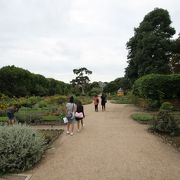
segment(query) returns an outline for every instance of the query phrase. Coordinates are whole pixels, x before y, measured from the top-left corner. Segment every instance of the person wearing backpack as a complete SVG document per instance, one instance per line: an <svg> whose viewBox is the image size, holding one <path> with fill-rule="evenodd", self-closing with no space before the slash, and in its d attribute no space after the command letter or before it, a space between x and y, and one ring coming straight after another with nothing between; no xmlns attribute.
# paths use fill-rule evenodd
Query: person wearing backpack
<svg viewBox="0 0 180 180"><path fill-rule="evenodd" d="M66 118L68 119L67 126L67 132L65 133L72 135L74 134L74 127L75 117L74 115L76 111L76 104L74 102L74 98L72 95L69 99L69 101L66 105Z"/></svg>

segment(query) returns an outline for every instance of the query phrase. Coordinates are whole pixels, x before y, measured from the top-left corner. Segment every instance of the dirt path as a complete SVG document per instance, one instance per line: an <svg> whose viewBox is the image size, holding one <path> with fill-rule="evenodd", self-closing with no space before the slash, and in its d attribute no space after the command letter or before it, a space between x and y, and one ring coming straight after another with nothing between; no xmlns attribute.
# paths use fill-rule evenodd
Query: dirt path
<svg viewBox="0 0 180 180"><path fill-rule="evenodd" d="M172 147L164 143L157 137L151 134L147 133L145 125L138 124L129 118L130 114L134 112L135 108L131 105L118 105L107 103L107 112L93 112L93 104L85 106L86 117L85 122L85 128L79 133L75 132L74 136L70 136L65 134L53 144L53 148L48 150L45 157L40 164L28 173L32 174L31 180L176 180L180 179L180 153Z"/></svg>

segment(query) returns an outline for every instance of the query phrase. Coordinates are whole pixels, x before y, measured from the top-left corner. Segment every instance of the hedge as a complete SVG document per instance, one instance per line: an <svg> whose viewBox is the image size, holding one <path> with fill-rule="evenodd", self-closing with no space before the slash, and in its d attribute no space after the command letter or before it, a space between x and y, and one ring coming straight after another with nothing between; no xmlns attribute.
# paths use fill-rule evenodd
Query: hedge
<svg viewBox="0 0 180 180"><path fill-rule="evenodd" d="M133 94L140 97L148 99L156 100L167 99L179 99L180 97L180 74L165 75L157 74L148 74L150 75L146 75L136 80L133 86Z"/></svg>

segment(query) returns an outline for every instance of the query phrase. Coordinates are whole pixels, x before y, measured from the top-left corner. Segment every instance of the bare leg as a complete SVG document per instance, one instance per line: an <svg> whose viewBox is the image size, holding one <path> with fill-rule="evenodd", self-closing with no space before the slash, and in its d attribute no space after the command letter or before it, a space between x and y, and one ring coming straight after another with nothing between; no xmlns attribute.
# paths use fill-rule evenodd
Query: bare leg
<svg viewBox="0 0 180 180"><path fill-rule="evenodd" d="M84 124L83 119L81 119L81 125L83 128Z"/></svg>
<svg viewBox="0 0 180 180"><path fill-rule="evenodd" d="M8 120L8 125L11 125L11 120Z"/></svg>
<svg viewBox="0 0 180 180"><path fill-rule="evenodd" d="M78 120L77 123L77 128L79 132L80 126L80 120Z"/></svg>
<svg viewBox="0 0 180 180"><path fill-rule="evenodd" d="M12 119L11 123L12 121L12 125L15 124L15 119Z"/></svg>
<svg viewBox="0 0 180 180"><path fill-rule="evenodd" d="M67 126L67 134L69 134L70 123L68 121Z"/></svg>
<svg viewBox="0 0 180 180"><path fill-rule="evenodd" d="M71 126L71 131L70 135L73 135L74 133L74 123L72 121Z"/></svg>

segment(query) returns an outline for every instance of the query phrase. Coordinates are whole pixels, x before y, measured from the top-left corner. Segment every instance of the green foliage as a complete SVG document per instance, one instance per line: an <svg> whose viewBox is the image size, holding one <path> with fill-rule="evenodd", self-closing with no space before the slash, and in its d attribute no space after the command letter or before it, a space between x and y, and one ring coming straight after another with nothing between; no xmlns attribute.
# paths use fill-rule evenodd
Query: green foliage
<svg viewBox="0 0 180 180"><path fill-rule="evenodd" d="M149 122L149 121L153 120L153 115L141 113L135 113L137 114L133 114L131 115L132 119L133 119L137 121Z"/></svg>
<svg viewBox="0 0 180 180"><path fill-rule="evenodd" d="M169 102L164 102L163 104L162 102L162 106L161 104L160 110L167 110L171 111L173 109L173 105Z"/></svg>
<svg viewBox="0 0 180 180"><path fill-rule="evenodd" d="M130 90L130 84L127 78L121 77L123 78L118 78L113 81L112 81L108 83L107 84L104 88L104 92L107 93L116 93L119 88L122 88L126 93L129 88Z"/></svg>
<svg viewBox="0 0 180 180"><path fill-rule="evenodd" d="M151 131L153 131L161 133L165 133L171 135L177 135L179 133L179 129L178 125L174 119L174 117L167 111L160 111L157 116L158 117L154 118L152 125L150 128Z"/></svg>
<svg viewBox="0 0 180 180"><path fill-rule="evenodd" d="M18 123L19 123L25 124L23 123L28 124L38 123L42 121L42 114L40 113L23 112L19 112L15 114L16 119Z"/></svg>
<svg viewBox="0 0 180 180"><path fill-rule="evenodd" d="M133 88L133 94L139 97L141 97L147 99L157 100L159 101L163 99L167 99L180 98L180 74L165 75L155 74L151 74L142 77L135 81Z"/></svg>
<svg viewBox="0 0 180 180"><path fill-rule="evenodd" d="M20 172L30 168L41 159L43 153L45 148L44 143L44 138L36 131L31 128L26 126L22 126L2 127L0 125L0 173Z"/></svg>
<svg viewBox="0 0 180 180"><path fill-rule="evenodd" d="M125 71L126 73L125 77L129 79L132 85L135 80L144 75L154 73L166 74L170 72L169 62L172 55L172 43L170 39L175 33L175 29L170 26L171 22L170 17L168 11L160 8L156 8L145 16L143 20L140 24L138 28L135 28L135 32L133 37L127 42L127 49L129 50L128 55L128 66Z"/></svg>
<svg viewBox="0 0 180 180"><path fill-rule="evenodd" d="M176 114L174 115L174 119L178 122L180 122L180 115Z"/></svg>
<svg viewBox="0 0 180 180"><path fill-rule="evenodd" d="M92 88L90 92L89 93L90 97L91 96L99 95L102 91L102 89L100 88Z"/></svg>
<svg viewBox="0 0 180 180"><path fill-rule="evenodd" d="M179 33L179 37L175 40L172 41L172 50L173 52L172 57L170 61L171 72L176 73L180 73L180 35Z"/></svg>
<svg viewBox="0 0 180 180"><path fill-rule="evenodd" d="M44 121L56 121L60 118L57 116L53 115L49 115L47 116L43 116L42 119Z"/></svg>
<svg viewBox="0 0 180 180"><path fill-rule="evenodd" d="M46 102L42 100L42 102L41 100L38 104L39 108L47 107L47 103Z"/></svg>
<svg viewBox="0 0 180 180"><path fill-rule="evenodd" d="M147 102L147 107L146 108L150 110L158 110L160 106L160 101L159 100L155 100L149 99Z"/></svg>
<svg viewBox="0 0 180 180"><path fill-rule="evenodd" d="M69 89L69 85L64 83L65 82L55 80L53 79L48 79L43 76L38 74L34 74L24 69L13 66L5 66L0 69L0 87L1 93L2 93L11 97L15 96L18 97L33 96L31 95L40 96L53 95L57 94L61 94L63 95L68 93L70 88Z"/></svg>
<svg viewBox="0 0 180 180"><path fill-rule="evenodd" d="M77 75L77 77L71 81L71 83L75 88L75 86L81 89L82 94L85 94L84 90L87 85L88 84L90 80L88 76L86 76L92 74L92 71L91 71L84 67L77 69L73 69L73 73Z"/></svg>
<svg viewBox="0 0 180 180"><path fill-rule="evenodd" d="M115 95L111 97L111 101L112 103L121 104L132 104L132 102L129 96L119 96Z"/></svg>
<svg viewBox="0 0 180 180"><path fill-rule="evenodd" d="M7 122L8 118L6 117L2 117L4 116L0 117L0 122Z"/></svg>
<svg viewBox="0 0 180 180"><path fill-rule="evenodd" d="M83 105L92 103L92 98L89 96L77 96L79 97L75 97L75 104L77 101L81 101Z"/></svg>
<svg viewBox="0 0 180 180"><path fill-rule="evenodd" d="M64 103L67 102L67 96L64 96L56 95L54 96L49 96L45 98L45 101L49 104L59 104L59 105Z"/></svg>

